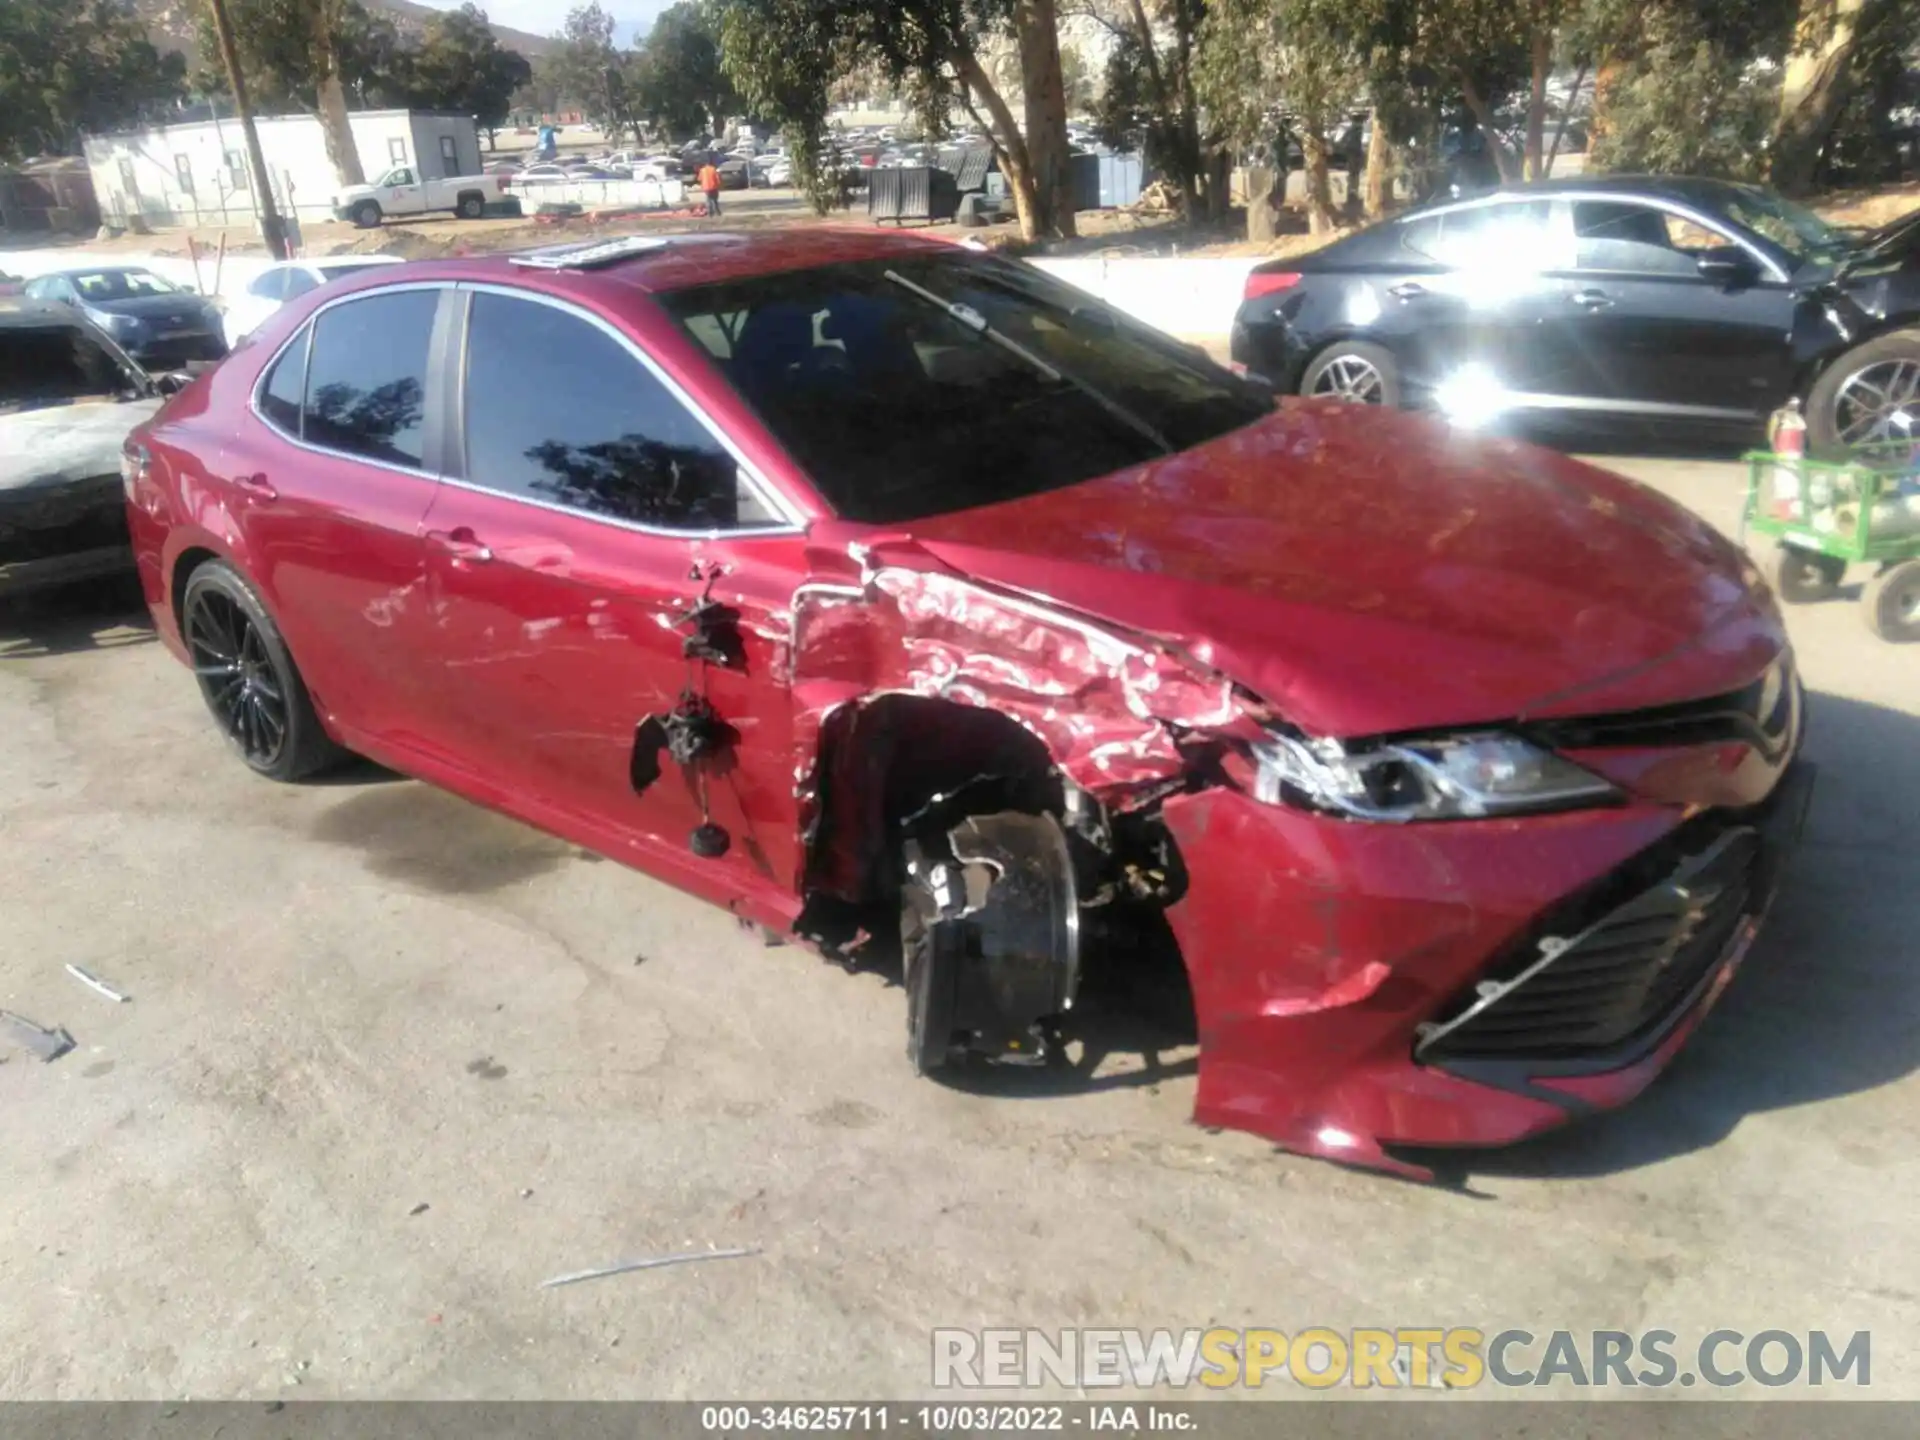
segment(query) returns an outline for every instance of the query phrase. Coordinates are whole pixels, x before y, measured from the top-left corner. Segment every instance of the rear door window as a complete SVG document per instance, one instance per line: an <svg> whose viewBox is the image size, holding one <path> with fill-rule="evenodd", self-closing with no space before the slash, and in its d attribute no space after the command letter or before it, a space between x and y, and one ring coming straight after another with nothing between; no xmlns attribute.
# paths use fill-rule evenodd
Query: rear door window
<svg viewBox="0 0 1920 1440"><path fill-rule="evenodd" d="M545 303L481 291L473 296L468 326L465 404L466 480L486 489L626 523L671 530L701 531L771 523L778 520L743 482L738 462L713 434L620 340L587 319Z"/></svg>
<svg viewBox="0 0 1920 1440"><path fill-rule="evenodd" d="M308 443L373 461L413 468L424 465L424 411L428 374L428 351L440 290L423 289L377 293L329 307L314 320L302 416L303 437Z"/></svg>
<svg viewBox="0 0 1920 1440"><path fill-rule="evenodd" d="M1449 211L1437 216L1438 230L1424 237L1434 258L1455 269L1520 274L1563 268L1571 259L1554 223L1553 204L1546 200L1496 202Z"/></svg>

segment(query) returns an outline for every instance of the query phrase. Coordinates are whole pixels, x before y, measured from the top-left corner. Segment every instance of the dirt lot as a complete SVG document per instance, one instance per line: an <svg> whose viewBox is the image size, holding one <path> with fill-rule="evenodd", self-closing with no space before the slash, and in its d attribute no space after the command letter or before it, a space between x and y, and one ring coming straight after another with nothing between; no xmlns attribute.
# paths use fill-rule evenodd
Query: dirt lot
<svg viewBox="0 0 1920 1440"><path fill-rule="evenodd" d="M415 783L366 772L299 789L254 780L221 748L186 674L111 600L75 597L0 625L0 1006L71 1028L80 1048L49 1066L0 1045L0 1397L875 1397L926 1392L933 1325L1519 1325L1531 1328L1872 1330L1874 1395L1920 1398L1920 1255L1911 1244L1912 1196L1920 1185L1920 1006L1914 816L1920 812L1920 656L1879 646L1844 602L1793 615L1814 703L1811 750L1826 769L1802 863L1748 969L1675 1069L1629 1112L1473 1165L1465 1191L1422 1188L1279 1154L1253 1138L1191 1128L1191 1057L1120 1054L1094 1085L1054 1094L1013 1079L965 1092L907 1078L899 991L741 932L724 913ZM625 1257L710 1247L756 1246L757 1255L542 1291L542 1278ZM1672 463L1632 466L1724 523L1733 512L1730 467ZM135 997L111 1005L62 971L73 961Z"/></svg>

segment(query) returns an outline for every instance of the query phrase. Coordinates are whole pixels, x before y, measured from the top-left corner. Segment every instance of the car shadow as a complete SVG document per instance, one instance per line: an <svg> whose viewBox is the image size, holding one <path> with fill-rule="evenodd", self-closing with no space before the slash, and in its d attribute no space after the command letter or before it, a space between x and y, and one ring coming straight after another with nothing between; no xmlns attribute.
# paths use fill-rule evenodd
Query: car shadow
<svg viewBox="0 0 1920 1440"><path fill-rule="evenodd" d="M1842 1098L1900 1081L1920 1068L1920 968L1912 965L1913 937L1920 929L1920 885L1916 885L1915 815L1920 815L1920 718L1861 701L1820 693L1811 697L1807 755L1821 767L1806 830L1767 925L1725 996L1665 1073L1630 1105L1503 1151L1410 1153L1449 1179L1484 1176L1579 1178L1619 1173L1706 1148L1726 1139L1747 1117Z"/></svg>
<svg viewBox="0 0 1920 1440"><path fill-rule="evenodd" d="M0 600L0 661L43 657L96 649L113 649L152 642L156 637L137 579L130 574L60 586Z"/></svg>

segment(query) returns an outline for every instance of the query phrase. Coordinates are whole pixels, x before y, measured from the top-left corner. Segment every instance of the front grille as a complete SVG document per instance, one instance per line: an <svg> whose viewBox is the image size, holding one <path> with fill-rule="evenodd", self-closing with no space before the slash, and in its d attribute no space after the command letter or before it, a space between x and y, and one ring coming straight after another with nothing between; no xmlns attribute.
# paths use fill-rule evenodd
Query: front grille
<svg viewBox="0 0 1920 1440"><path fill-rule="evenodd" d="M1423 1029L1415 1057L1426 1062L1517 1060L1565 1061L1595 1058L1627 1049L1659 1032L1723 957L1762 891L1763 844L1757 830L1742 827L1730 830L1681 862L1665 879L1620 904L1576 934L1542 936L1511 978L1487 978L1442 1020Z"/></svg>
<svg viewBox="0 0 1920 1440"><path fill-rule="evenodd" d="M1795 740L1798 682L1790 655L1783 655L1761 676L1743 689L1711 698L1618 714L1539 722L1528 728L1535 739L1553 749L1633 747L1659 748L1701 746L1736 741L1750 743L1770 758L1778 758Z"/></svg>

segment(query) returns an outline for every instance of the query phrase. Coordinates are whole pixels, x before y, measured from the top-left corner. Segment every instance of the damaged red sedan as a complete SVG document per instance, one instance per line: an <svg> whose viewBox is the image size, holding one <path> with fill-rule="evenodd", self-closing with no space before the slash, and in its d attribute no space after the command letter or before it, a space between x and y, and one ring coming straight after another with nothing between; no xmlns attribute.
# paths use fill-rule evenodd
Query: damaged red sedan
<svg viewBox="0 0 1920 1440"><path fill-rule="evenodd" d="M1042 1063L1071 1035L1082 984L1130 956L1122 938L1156 926L1179 947L1201 1045L1196 1118L1328 1158L1422 1174L1396 1147L1505 1144L1631 1097L1665 1064L1720 993L1753 938L1806 801L1801 687L1772 597L1743 555L1686 512L1625 480L1531 447L1449 431L1433 419L1271 399L1195 353L1021 264L894 234L797 232L642 240L386 269L293 303L129 439L125 469L137 558L155 619L238 752L261 775L294 781L356 751L604 853L831 953L902 954L910 1063L923 1073L966 1062Z"/></svg>

